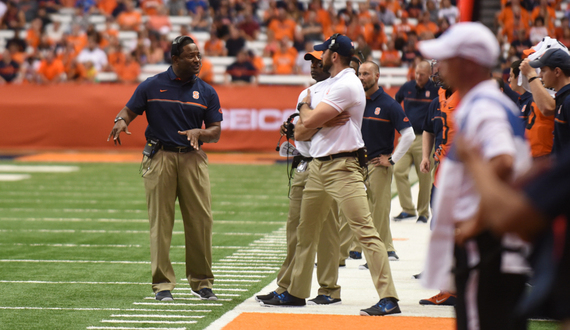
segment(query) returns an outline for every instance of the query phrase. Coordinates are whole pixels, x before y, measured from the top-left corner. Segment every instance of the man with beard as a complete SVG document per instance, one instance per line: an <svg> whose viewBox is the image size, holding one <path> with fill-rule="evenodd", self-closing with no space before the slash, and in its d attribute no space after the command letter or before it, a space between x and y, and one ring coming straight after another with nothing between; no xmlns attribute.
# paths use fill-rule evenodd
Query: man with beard
<svg viewBox="0 0 570 330"><path fill-rule="evenodd" d="M371 307L360 311L360 315L383 315L400 313L396 291L392 278L386 249L373 224L368 205L362 168L365 164L364 143L361 132L362 119L366 102L365 93L358 79L350 67L350 60L354 53L353 42L347 37L336 33L322 44L313 47L318 51L323 51L323 69L331 74L330 83L321 102L311 109L311 92L298 105L300 120L306 128L315 129L322 127L312 138L310 153L313 158L307 184L303 193L300 222L297 231L297 246L293 266L291 283L287 292L261 302L267 306L305 306L305 300L310 294L316 249L315 235L319 233L333 202L337 203L363 249L375 287L380 298L379 302ZM323 124L344 112L349 113L350 119L345 125L333 127L323 127Z"/></svg>
<svg viewBox="0 0 570 330"><path fill-rule="evenodd" d="M137 116L146 112L148 124L145 134L147 140L142 167L149 215L152 285L156 300L167 301L173 300L171 293L176 284L176 278L169 257L169 253L174 222L175 202L178 197L184 225L186 249L186 275L193 294L204 300L218 300L212 290L214 276L211 269L212 261L211 245L213 223L207 157L200 147L204 143L218 142L221 132L222 111L216 90L196 76L201 68L201 53L191 37L179 36L172 43L172 66L166 71L147 79L138 86L128 103L115 118L115 124L109 136L117 144L121 144L120 133L124 132L129 135L128 126Z"/></svg>
<svg viewBox="0 0 570 330"><path fill-rule="evenodd" d="M381 239L385 245L389 259L395 261L399 259L395 250L390 229L391 185L394 164L405 154L415 138L411 123L405 114L401 106L378 85L378 81L380 74L380 68L375 62L366 61L360 67L358 76L364 88L367 99L364 112L361 132L367 150L369 162L367 166L368 178L365 182L367 189L368 201L374 225L378 232ZM400 142L394 151L395 129L402 135ZM351 251L361 252L362 248L357 245ZM369 264L361 265L361 269L367 269ZM346 248L347 244L343 242L342 246ZM343 222L343 227L349 225ZM343 250L340 254L348 252ZM348 238L352 240L352 235Z"/></svg>
<svg viewBox="0 0 570 330"><path fill-rule="evenodd" d="M292 266L297 244L297 228L299 224L301 206L303 198L303 191L307 183L309 172L313 159L310 155L311 139L318 129L308 129L299 120L295 124L294 133L296 148L302 155L294 157L293 164L297 167L292 181L289 197L289 210L286 228L287 236L287 255L277 275L277 289L265 295L259 295L254 298L260 302L271 299L286 292L291 281ZM308 304L319 305L341 304L340 288L337 284L338 274L338 248L339 243L338 224L338 207L334 204L327 217L320 235L319 244L317 253L319 262L317 266L317 275L320 286L318 296L314 299L309 300ZM330 73L323 70L322 59L322 51L315 51L304 54L304 59L311 62L311 76L317 83L299 94L298 102L302 102L310 89L313 93L312 105L318 104L324 95L330 83ZM325 124L325 126L343 126L348 120L347 113L342 113ZM282 126L281 131L283 135L287 134L287 121ZM334 261L334 265L329 266L328 260Z"/></svg>

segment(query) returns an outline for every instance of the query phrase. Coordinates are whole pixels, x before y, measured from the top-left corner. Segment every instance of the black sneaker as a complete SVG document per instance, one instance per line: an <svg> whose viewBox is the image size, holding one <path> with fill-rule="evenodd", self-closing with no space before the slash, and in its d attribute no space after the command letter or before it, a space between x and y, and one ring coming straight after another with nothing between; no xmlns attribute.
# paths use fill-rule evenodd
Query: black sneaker
<svg viewBox="0 0 570 330"><path fill-rule="evenodd" d="M158 292L155 295L155 299L161 301L173 301L173 298L171 292L172 291L166 290Z"/></svg>
<svg viewBox="0 0 570 330"><path fill-rule="evenodd" d="M401 213L392 219L395 221L399 221L414 218L417 216L415 215L404 212L401 212Z"/></svg>
<svg viewBox="0 0 570 330"><path fill-rule="evenodd" d="M388 251L387 254L390 261L398 261L399 259L399 258L396 253L395 251Z"/></svg>
<svg viewBox="0 0 570 330"><path fill-rule="evenodd" d="M302 307L306 305L305 299L296 297L291 295L286 291L284 293L277 295L272 298L268 300L262 300L260 303L261 306L268 307Z"/></svg>
<svg viewBox="0 0 570 330"><path fill-rule="evenodd" d="M427 223L428 221L427 217L423 216L419 216L417 220L417 223Z"/></svg>
<svg viewBox="0 0 570 330"><path fill-rule="evenodd" d="M325 295L318 295L316 298L308 300L307 305L331 305L342 304L342 303L341 299L333 298L329 296Z"/></svg>
<svg viewBox="0 0 570 330"><path fill-rule="evenodd" d="M353 251L349 251L349 258L355 260L362 259L362 254L361 252Z"/></svg>
<svg viewBox="0 0 570 330"><path fill-rule="evenodd" d="M217 297L212 291L212 289L208 288L203 288L197 291L191 290L192 294L202 299L203 300L210 300L214 301L219 299Z"/></svg>
<svg viewBox="0 0 570 330"><path fill-rule="evenodd" d="M278 295L276 291L274 291L270 293L265 295L259 295L255 296L255 299L258 303L259 302L263 300L269 300L275 296L277 296Z"/></svg>
<svg viewBox="0 0 570 330"><path fill-rule="evenodd" d="M376 304L369 308L360 311L360 315L365 316L383 316L385 315L401 313L401 311L397 302L395 298L383 298Z"/></svg>
<svg viewBox="0 0 570 330"><path fill-rule="evenodd" d="M367 264L367 263L364 264L359 266L358 268L361 270L368 270L369 268Z"/></svg>

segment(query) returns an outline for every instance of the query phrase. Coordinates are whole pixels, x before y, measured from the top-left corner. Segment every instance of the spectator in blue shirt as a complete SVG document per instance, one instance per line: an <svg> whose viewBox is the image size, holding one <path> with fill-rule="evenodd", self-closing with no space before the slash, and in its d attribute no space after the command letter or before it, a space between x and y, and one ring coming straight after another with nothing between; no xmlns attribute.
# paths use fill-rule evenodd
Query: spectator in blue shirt
<svg viewBox="0 0 570 330"><path fill-rule="evenodd" d="M426 223L429 217L429 205L432 182L431 173L421 173L420 166L422 159L422 142L423 124L427 115L431 101L438 96L438 88L430 79L431 67L430 63L426 61L421 61L416 67L415 80L408 82L401 86L395 97L396 101L403 104L404 110L412 125L415 135L415 139L408 151L396 165L394 168L394 176L396 183L400 204L403 210L394 220L401 220L418 217L416 221ZM419 188L417 212L412 200L409 178L409 173L412 163L415 167L419 182Z"/></svg>

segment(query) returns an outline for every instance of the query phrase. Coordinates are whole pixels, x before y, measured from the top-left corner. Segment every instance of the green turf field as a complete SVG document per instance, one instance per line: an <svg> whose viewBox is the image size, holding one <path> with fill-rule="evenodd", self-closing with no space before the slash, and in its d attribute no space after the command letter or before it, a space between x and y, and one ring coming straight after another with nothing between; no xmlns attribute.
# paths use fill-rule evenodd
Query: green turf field
<svg viewBox="0 0 570 330"><path fill-rule="evenodd" d="M22 181L0 182L0 289L3 293L0 305L0 329L94 329L107 327L160 326L201 329L265 286L273 279L284 256L284 228L288 206L285 166L248 166L212 165L210 169L214 215L213 256L216 279L215 290L221 301L204 303L190 295L189 286L181 280L185 277L183 239L181 217L177 212L171 254L179 284L174 293L175 303L159 303L146 297L153 297L150 280L148 225L143 184L136 164L74 164L80 169L70 173L28 173L31 177ZM164 314L181 317L166 318L146 317L155 314ZM1 165L13 164L5 161Z"/></svg>
<svg viewBox="0 0 570 330"><path fill-rule="evenodd" d="M148 228L143 183L138 172L138 164L52 164L76 166L76 171L69 172L41 173L35 166L50 164L26 164L3 161L0 165L28 165L34 168L0 171L29 175L27 179L16 181L0 181L0 290L3 294L0 303L0 329L98 329L142 327L153 328L202 329L238 304L250 297L273 280L285 254L285 223L288 207L286 169L284 165L262 166L210 165L214 215L213 256L216 279L214 289L220 299L216 302L203 302L190 295L189 286L182 280L185 276L182 226L179 212L174 230L171 256L179 282L172 304L154 301L150 283ZM552 323L533 322L530 329L537 330L555 329Z"/></svg>

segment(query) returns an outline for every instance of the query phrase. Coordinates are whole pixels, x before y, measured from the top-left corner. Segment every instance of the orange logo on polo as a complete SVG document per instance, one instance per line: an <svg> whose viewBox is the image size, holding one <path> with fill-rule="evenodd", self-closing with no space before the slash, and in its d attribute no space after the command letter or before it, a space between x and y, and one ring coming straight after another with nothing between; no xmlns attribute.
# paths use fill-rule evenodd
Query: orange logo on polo
<svg viewBox="0 0 570 330"><path fill-rule="evenodd" d="M379 115L381 110L381 108L379 107L377 107L374 112L375 115Z"/></svg>
<svg viewBox="0 0 570 330"><path fill-rule="evenodd" d="M160 89L160 92L166 92L168 90L164 89L166 90Z"/></svg>
<svg viewBox="0 0 570 330"><path fill-rule="evenodd" d="M194 91L193 94L193 98L195 99L199 99L199 93L198 91Z"/></svg>
<svg viewBox="0 0 570 330"><path fill-rule="evenodd" d="M406 116L403 120L405 122L409 122L409 120Z"/></svg>

